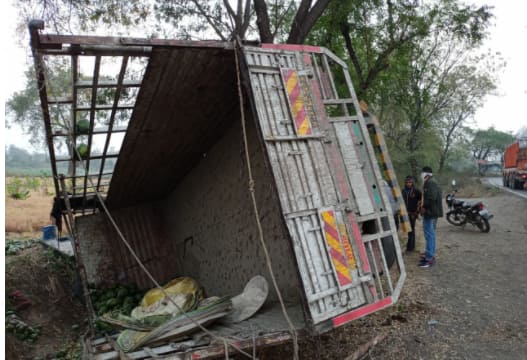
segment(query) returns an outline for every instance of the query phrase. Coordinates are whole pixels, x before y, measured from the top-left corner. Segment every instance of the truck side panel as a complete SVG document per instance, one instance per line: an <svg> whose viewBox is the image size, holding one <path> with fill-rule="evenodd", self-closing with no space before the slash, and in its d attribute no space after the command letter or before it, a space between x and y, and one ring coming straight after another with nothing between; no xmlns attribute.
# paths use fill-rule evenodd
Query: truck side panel
<svg viewBox="0 0 527 360"><path fill-rule="evenodd" d="M339 99L331 71L327 58L307 53L245 48L245 57L249 67L251 85L259 122L279 194L282 211L292 238L297 261L313 324L317 324L384 298L390 304L392 300L383 289L377 290L372 274L382 272L386 262L382 253L381 236L390 236L398 242L394 225L388 201L380 185L381 179L364 122L356 110L358 104L351 88L346 99ZM391 279L387 276L388 292L393 293ZM385 228L381 224L381 218L386 218L389 225ZM321 52L321 48L310 47L308 51ZM376 310L375 305L367 310Z"/></svg>
<svg viewBox="0 0 527 360"><path fill-rule="evenodd" d="M505 149L504 160L504 167L507 168L516 168L518 157L519 146L518 142L516 142Z"/></svg>

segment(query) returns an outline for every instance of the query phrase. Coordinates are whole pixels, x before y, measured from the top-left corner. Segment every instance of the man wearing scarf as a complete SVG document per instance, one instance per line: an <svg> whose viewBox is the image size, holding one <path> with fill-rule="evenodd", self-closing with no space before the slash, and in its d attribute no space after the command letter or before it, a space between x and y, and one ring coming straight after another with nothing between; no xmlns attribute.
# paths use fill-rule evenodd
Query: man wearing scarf
<svg viewBox="0 0 527 360"><path fill-rule="evenodd" d="M423 228L426 245L425 250L425 255L421 260L418 266L421 268L429 268L435 264L436 232L437 219L443 216L442 199L442 191L433 177L432 170L430 167L426 166L422 170L421 177L423 184L423 197L422 204L419 211L423 218Z"/></svg>

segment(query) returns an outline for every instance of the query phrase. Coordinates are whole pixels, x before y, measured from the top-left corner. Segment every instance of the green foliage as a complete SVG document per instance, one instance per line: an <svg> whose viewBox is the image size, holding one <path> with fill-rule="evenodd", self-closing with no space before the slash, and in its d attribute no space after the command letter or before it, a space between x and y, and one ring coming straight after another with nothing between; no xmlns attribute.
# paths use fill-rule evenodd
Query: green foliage
<svg viewBox="0 0 527 360"><path fill-rule="evenodd" d="M32 343L36 342L40 336L41 332L41 326L32 326L28 324L23 321L12 311L8 310L6 313L6 322L5 324L6 332L13 334L17 338L22 341Z"/></svg>
<svg viewBox="0 0 527 360"><path fill-rule="evenodd" d="M89 286L91 299L95 313L99 316L109 313L114 317L120 314L129 316L134 308L138 306L143 296L143 292L137 289L136 285L116 285L111 287L99 288L93 285ZM99 320L95 320L95 327L98 332L103 332L110 331L113 327Z"/></svg>
<svg viewBox="0 0 527 360"><path fill-rule="evenodd" d="M44 128L44 124L38 89L37 90L36 74L32 66L25 72L26 80L26 87L22 90L13 94L6 103L6 126L10 127L14 125L19 125L26 134L30 135L30 143L38 147L42 147L45 145ZM47 87L48 96L53 97L62 97L70 91L71 87L71 72L69 68L69 64L65 59L57 58L47 63L46 72L48 78L46 83ZM69 114L65 114L61 108L56 106L50 106L50 115L52 128L57 129L67 129L66 122Z"/></svg>
<svg viewBox="0 0 527 360"><path fill-rule="evenodd" d="M474 158L481 160L486 159L489 155L496 154L501 154L507 146L513 142L513 135L509 133L498 131L493 126L488 129L475 131L473 138L471 148Z"/></svg>
<svg viewBox="0 0 527 360"><path fill-rule="evenodd" d="M21 250L32 247L38 244L38 240L30 240L10 239L6 239L5 246L5 255L14 255L18 254Z"/></svg>
<svg viewBox="0 0 527 360"><path fill-rule="evenodd" d="M30 197L30 191L20 178L14 178L6 185L7 193L11 198L18 200L25 200Z"/></svg>
<svg viewBox="0 0 527 360"><path fill-rule="evenodd" d="M63 276L66 275L71 279L75 278L76 270L76 264L74 258L66 256L59 252L55 250L50 248L46 248L44 252L44 258L46 262L45 267L52 273L59 274Z"/></svg>
<svg viewBox="0 0 527 360"><path fill-rule="evenodd" d="M60 348L60 350L55 353L54 359L74 360L78 360L82 359L82 348L80 343L78 342L71 342L64 345Z"/></svg>
<svg viewBox="0 0 527 360"><path fill-rule="evenodd" d="M30 197L30 191L43 191L48 194L50 187L52 187L52 179L42 172L35 174L38 176L17 176L10 178L6 178L6 192L8 196L14 199L20 200L24 200ZM33 173L37 173L37 169L34 169Z"/></svg>

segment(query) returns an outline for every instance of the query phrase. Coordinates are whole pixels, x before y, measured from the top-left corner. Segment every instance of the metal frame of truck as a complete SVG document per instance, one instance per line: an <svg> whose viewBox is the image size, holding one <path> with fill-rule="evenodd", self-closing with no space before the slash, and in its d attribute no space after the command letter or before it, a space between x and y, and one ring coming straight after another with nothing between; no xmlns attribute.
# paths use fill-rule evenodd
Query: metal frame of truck
<svg viewBox="0 0 527 360"><path fill-rule="evenodd" d="M209 271L210 278L197 279L223 291L238 291L249 274L234 273L227 261L215 256L210 234L218 231L218 238L232 230L222 228L222 218L227 211L218 209L206 216L208 208L195 205L206 185L211 187L211 195L221 197L224 186L203 181L204 174L224 176L214 163L227 155L255 161L256 185L238 182L227 188L245 204L247 189L256 191L266 210L258 221L275 221L266 227L269 247L277 268L282 268L277 282L293 304L289 309L299 335L325 332L396 303L406 276L390 202L382 186L383 171L397 200L399 190L377 120L360 109L345 63L324 47L308 46L188 41L42 34L43 22L33 21L29 27L56 193L62 200L85 290L90 282L106 283L123 279L147 290L151 285L112 230L104 210L108 209L144 263L149 263L160 282L168 281L181 267L199 273L219 262L229 273ZM236 329L212 324L210 330L231 338L242 348L258 347L290 341L292 336L276 307L269 307ZM217 357L225 352L224 344L211 340L203 346L196 339L149 346L125 355L131 358L163 357L172 359ZM55 94L45 61L58 56L71 61L71 88L67 94ZM95 359L119 358L120 352L111 336L86 338L84 353ZM239 133L240 108L241 118L248 117L250 159L246 159L232 142ZM249 221L232 239L258 254L261 248L253 244L254 222ZM127 77L127 66L134 56L147 64L140 78ZM102 76L101 67L107 57L118 61L114 77ZM177 216L184 209L197 212L191 219L201 219L198 223L182 224ZM78 63L89 57L93 62L91 76L81 77ZM263 273L263 260L240 259L240 268L254 267ZM77 133L76 124L82 115L90 121L88 134ZM87 142L88 156L80 158L75 149L80 140ZM101 103L97 96L100 89L113 89L108 103ZM135 98L124 104L119 99L126 89L135 89ZM111 138L120 132L125 136L120 148L111 148ZM254 215L237 212L229 215L240 221L254 219ZM96 152L95 135L105 136L104 146ZM130 115L123 126L117 124L118 112ZM226 245L224 258L230 258L236 250ZM66 156L58 156L60 144L70 149ZM58 165L61 161L70 164L64 174ZM99 122L99 112L106 112L104 127ZM175 250L179 266L167 254ZM66 131L56 126L59 120L68 125ZM186 197L192 199L194 208L183 204ZM231 279L229 285L220 283L220 276ZM110 159L118 159L113 168L108 166ZM199 265L200 271L189 266L189 261ZM384 252L389 243L391 260ZM197 189L184 185L195 182ZM202 75L195 67L207 69ZM247 181L244 173L237 178Z"/></svg>

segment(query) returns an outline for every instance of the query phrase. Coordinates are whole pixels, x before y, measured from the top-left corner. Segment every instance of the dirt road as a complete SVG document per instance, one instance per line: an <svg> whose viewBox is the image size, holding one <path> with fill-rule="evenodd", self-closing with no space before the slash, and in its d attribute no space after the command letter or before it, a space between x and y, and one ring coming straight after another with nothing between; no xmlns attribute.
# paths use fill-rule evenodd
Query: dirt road
<svg viewBox="0 0 527 360"><path fill-rule="evenodd" d="M494 217L491 221L492 230L486 235L469 225L464 229L450 225L443 219L438 222L438 249L436 266L426 270L416 267L417 255L405 256L408 275L406 289L418 304L422 304L427 311L422 312L420 318L409 319L408 326L401 326L399 335L373 351L372 358L418 359L518 359L527 357L527 349L527 200L507 193L484 199ZM407 298L402 302L411 300Z"/></svg>

